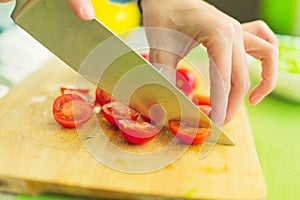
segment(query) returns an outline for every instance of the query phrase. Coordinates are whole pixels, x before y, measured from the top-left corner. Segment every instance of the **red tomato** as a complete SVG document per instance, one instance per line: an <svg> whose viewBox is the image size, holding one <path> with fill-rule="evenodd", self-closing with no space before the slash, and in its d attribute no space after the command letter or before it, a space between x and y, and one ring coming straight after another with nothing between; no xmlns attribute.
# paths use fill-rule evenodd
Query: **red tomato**
<svg viewBox="0 0 300 200"><path fill-rule="evenodd" d="M89 89L81 88L75 88L74 86L70 85L63 85L65 86L61 86L60 89L61 93L63 94L78 93L83 94L87 94L89 93Z"/></svg>
<svg viewBox="0 0 300 200"><path fill-rule="evenodd" d="M139 114L134 110L123 104L117 101L114 101L103 105L101 111L106 120L112 125L114 126L118 126L117 125L116 121L122 119L129 119L136 120Z"/></svg>
<svg viewBox="0 0 300 200"><path fill-rule="evenodd" d="M211 108L211 106L209 105L199 105L199 108L208 116L210 116Z"/></svg>
<svg viewBox="0 0 300 200"><path fill-rule="evenodd" d="M188 95L192 92L196 85L196 78L194 74L190 71L186 69L176 69L176 85L181 91L187 95Z"/></svg>
<svg viewBox="0 0 300 200"><path fill-rule="evenodd" d="M75 88L74 86L70 85L63 85L65 86L61 86L60 89L62 94L74 94L78 95L84 99L84 100L88 102L93 106L94 102L94 98L93 97L89 95L90 90L86 88Z"/></svg>
<svg viewBox="0 0 300 200"><path fill-rule="evenodd" d="M144 115L140 115L142 119L146 122L150 123L151 121L152 120L148 117Z"/></svg>
<svg viewBox="0 0 300 200"><path fill-rule="evenodd" d="M192 100L196 105L210 105L210 97L208 96L203 95L199 94L195 94L195 95Z"/></svg>
<svg viewBox="0 0 300 200"><path fill-rule="evenodd" d="M205 128L197 127L190 126L178 120L169 120L168 122L171 132L179 139L183 142L187 144L199 144L203 142L208 136L210 132L209 133L209 129Z"/></svg>
<svg viewBox="0 0 300 200"><path fill-rule="evenodd" d="M95 97L95 103L97 103L102 106L107 103L112 102L110 101L114 101L111 96L112 95L110 95L101 89L102 88L97 87Z"/></svg>
<svg viewBox="0 0 300 200"><path fill-rule="evenodd" d="M135 144L143 144L148 142L154 138L158 133L159 132L159 128L150 124L151 123L134 121L129 119L122 119L117 122L120 132L125 139L130 143Z"/></svg>
<svg viewBox="0 0 300 200"><path fill-rule="evenodd" d="M68 128L72 128L77 127L83 124L88 121L91 117L93 112L93 110L92 106L81 97L75 94L64 94L56 98L53 104L53 114L56 121L63 126Z"/></svg>
<svg viewBox="0 0 300 200"><path fill-rule="evenodd" d="M150 61L149 54L144 52L142 52L140 53L142 57L143 57L147 60Z"/></svg>

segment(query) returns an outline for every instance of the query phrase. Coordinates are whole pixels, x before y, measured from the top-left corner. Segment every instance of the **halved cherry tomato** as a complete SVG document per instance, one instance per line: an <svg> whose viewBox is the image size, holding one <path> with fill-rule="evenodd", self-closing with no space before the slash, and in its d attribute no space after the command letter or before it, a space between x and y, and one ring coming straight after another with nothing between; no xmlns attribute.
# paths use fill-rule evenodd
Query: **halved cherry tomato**
<svg viewBox="0 0 300 200"><path fill-rule="evenodd" d="M196 105L210 105L210 97L205 95L199 94L195 94L192 100Z"/></svg>
<svg viewBox="0 0 300 200"><path fill-rule="evenodd" d="M136 120L139 114L134 110L125 105L118 101L114 101L103 105L101 111L106 120L112 125L114 126L118 126L117 125L116 121L122 119L127 119Z"/></svg>
<svg viewBox="0 0 300 200"><path fill-rule="evenodd" d="M89 102L93 107L94 105L94 99L93 97L89 95L90 90L86 88L75 88L74 86L70 85L65 85L60 87L60 90L62 94L74 94L78 95L83 98L86 102Z"/></svg>
<svg viewBox="0 0 300 200"><path fill-rule="evenodd" d="M102 106L105 104L113 101L113 98L110 96L112 95L110 95L101 89L102 88L97 87L95 97L95 103L97 103Z"/></svg>
<svg viewBox="0 0 300 200"><path fill-rule="evenodd" d="M190 71L186 69L185 69L180 68L176 69L176 85L181 91L187 95L188 95L192 92L196 85L196 78L194 74Z"/></svg>
<svg viewBox="0 0 300 200"><path fill-rule="evenodd" d="M159 132L159 128L150 124L151 123L135 121L128 119L122 119L117 122L120 132L125 139L130 143L135 144L144 144L148 142L154 138L158 133Z"/></svg>
<svg viewBox="0 0 300 200"><path fill-rule="evenodd" d="M53 114L56 121L63 126L68 128L72 128L77 127L83 124L88 121L91 117L93 112L93 110L92 106L81 97L75 94L64 94L56 98L53 104Z"/></svg>
<svg viewBox="0 0 300 200"><path fill-rule="evenodd" d="M208 116L210 116L211 108L211 106L209 105L199 105L199 108Z"/></svg>
<svg viewBox="0 0 300 200"><path fill-rule="evenodd" d="M183 142L187 144L199 144L203 142L208 136L210 134L209 129L200 127L196 127L190 126L183 122L181 122L178 120L169 120L168 122L171 132L179 139Z"/></svg>
<svg viewBox="0 0 300 200"><path fill-rule="evenodd" d="M83 94L88 94L90 90L85 88L75 88L74 86L70 85L64 85L60 87L60 90L62 94L78 93Z"/></svg>

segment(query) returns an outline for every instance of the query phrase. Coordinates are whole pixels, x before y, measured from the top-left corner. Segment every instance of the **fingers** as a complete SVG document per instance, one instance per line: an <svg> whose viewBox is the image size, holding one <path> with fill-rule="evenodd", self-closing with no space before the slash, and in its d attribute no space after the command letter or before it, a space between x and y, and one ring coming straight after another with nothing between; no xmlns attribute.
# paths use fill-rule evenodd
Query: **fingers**
<svg viewBox="0 0 300 200"><path fill-rule="evenodd" d="M232 50L233 43L232 39L226 39L223 37L218 37L211 40L211 43L203 43L207 48L210 59L210 64L209 68L210 76L210 86L211 104L212 108L211 115L212 120L218 125L222 125L224 122L226 116L228 100L228 97L231 85Z"/></svg>
<svg viewBox="0 0 300 200"><path fill-rule="evenodd" d="M244 43L247 54L248 52L252 56L262 61L262 71L261 75L262 79L252 90L249 95L249 102L254 105L258 103L275 88L278 70L277 68L278 62L278 51L277 47L266 41L261 38L255 36L244 31Z"/></svg>
<svg viewBox="0 0 300 200"><path fill-rule="evenodd" d="M71 7L77 16L84 20L91 20L95 18L94 9L90 0L68 0Z"/></svg>
<svg viewBox="0 0 300 200"><path fill-rule="evenodd" d="M275 45L273 46L278 46L278 41L275 35L271 29L270 29L266 23L260 20L255 21L246 23L245 22L242 26L244 31L245 31L252 34L257 36L263 39L271 44Z"/></svg>
<svg viewBox="0 0 300 200"><path fill-rule="evenodd" d="M248 69L246 54L244 47L243 40L242 29L240 29L240 31L237 30L235 39L233 45L232 62L231 85L230 91L228 99L227 112L225 122L225 124L231 120L234 116L234 115L240 107L250 87L250 83Z"/></svg>

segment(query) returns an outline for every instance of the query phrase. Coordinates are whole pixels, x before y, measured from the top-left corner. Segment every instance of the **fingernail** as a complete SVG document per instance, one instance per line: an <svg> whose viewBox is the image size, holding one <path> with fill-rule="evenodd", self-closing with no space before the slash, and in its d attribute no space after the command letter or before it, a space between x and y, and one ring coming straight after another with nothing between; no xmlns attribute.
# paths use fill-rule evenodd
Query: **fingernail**
<svg viewBox="0 0 300 200"><path fill-rule="evenodd" d="M84 20L91 20L95 18L94 10L93 6L89 3L85 3L82 5L81 12L82 16Z"/></svg>

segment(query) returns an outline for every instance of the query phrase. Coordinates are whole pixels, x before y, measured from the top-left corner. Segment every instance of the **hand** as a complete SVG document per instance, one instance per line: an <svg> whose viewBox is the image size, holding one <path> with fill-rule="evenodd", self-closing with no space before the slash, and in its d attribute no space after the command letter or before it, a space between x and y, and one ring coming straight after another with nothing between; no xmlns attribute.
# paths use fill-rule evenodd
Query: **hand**
<svg viewBox="0 0 300 200"><path fill-rule="evenodd" d="M200 0L166 0L162 1L158 0L142 0L143 18L150 47L150 61L159 67L171 67L175 69L180 59L187 55L192 49L202 43L207 49L208 55L210 59L210 84L211 102L212 108L211 117L219 126L231 120L242 103L244 98L248 91L250 85L246 55L247 53L261 60L263 69L262 80L251 92L249 97L250 103L257 104L265 96L270 93L275 86L277 70L277 42L276 38L270 29L263 23L259 21L248 23L242 26L238 21L223 13L218 10L204 1ZM155 31L155 29L146 27L156 27L164 31Z"/></svg>
<svg viewBox="0 0 300 200"><path fill-rule="evenodd" d="M69 3L71 7L74 11L77 16L84 20L91 20L95 18L95 16L94 9L90 0L68 0Z"/></svg>

